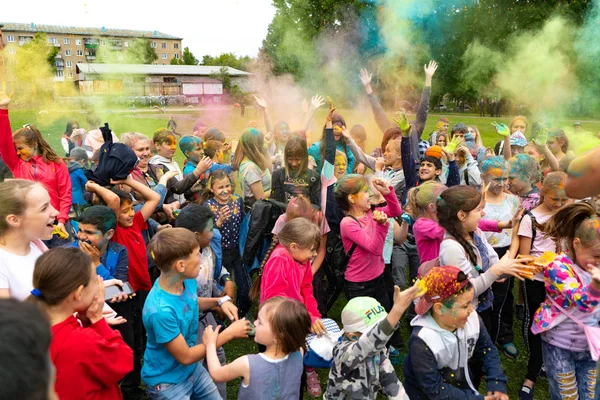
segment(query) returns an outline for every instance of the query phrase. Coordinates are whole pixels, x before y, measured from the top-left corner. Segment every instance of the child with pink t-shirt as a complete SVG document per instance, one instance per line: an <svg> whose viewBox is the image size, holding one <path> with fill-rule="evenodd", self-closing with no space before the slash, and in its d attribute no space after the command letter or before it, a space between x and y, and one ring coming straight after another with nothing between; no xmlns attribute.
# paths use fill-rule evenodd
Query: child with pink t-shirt
<svg viewBox="0 0 600 400"><path fill-rule="evenodd" d="M401 215L402 210L393 188L380 178L375 178L371 181L373 186L383 196L387 203L385 207L378 207L372 212L369 200L369 186L364 176L356 174L350 174L339 179L335 186L334 196L340 208L347 216L341 220L340 229L344 250L349 257L345 273L345 294L347 299L362 296L374 297L386 310L390 310L390 300L386 291L381 289L385 287L383 250L389 226L388 218Z"/></svg>

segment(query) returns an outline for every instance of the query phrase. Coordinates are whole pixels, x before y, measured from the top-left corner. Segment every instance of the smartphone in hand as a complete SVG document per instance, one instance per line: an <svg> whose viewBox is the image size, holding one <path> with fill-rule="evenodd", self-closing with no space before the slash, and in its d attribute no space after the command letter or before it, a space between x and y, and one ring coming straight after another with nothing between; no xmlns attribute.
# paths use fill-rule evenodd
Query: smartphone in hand
<svg viewBox="0 0 600 400"><path fill-rule="evenodd" d="M131 286L128 282L124 282L122 287L118 285L112 285L105 288L105 301L109 301L116 295L118 295L122 293L126 293L128 295L132 295L134 292Z"/></svg>

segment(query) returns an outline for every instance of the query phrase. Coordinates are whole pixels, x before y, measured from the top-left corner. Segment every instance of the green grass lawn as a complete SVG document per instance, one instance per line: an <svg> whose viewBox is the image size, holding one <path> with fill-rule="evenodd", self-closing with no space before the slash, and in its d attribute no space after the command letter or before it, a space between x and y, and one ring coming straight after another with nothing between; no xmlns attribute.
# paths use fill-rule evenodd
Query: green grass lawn
<svg viewBox="0 0 600 400"><path fill-rule="evenodd" d="M186 134L191 132L196 119L207 121L222 129L230 139L237 138L251 120L259 120L259 128L264 126L261 118L256 116L253 109L247 108L247 118L242 118L237 109L221 111L189 111L178 113L174 116L178 126L178 131ZM60 139L68 119L78 120L85 127L85 114L74 113L70 115L40 115L36 112L21 110L13 110L10 114L13 131L28 123L37 124L45 138L59 154L63 154L60 144ZM168 109L166 114L150 113L100 113L103 122L108 122L117 135L130 131L136 131L151 136L156 129L166 126L169 115ZM526 371L526 355L521 333L520 322L515 319L515 344L521 353L518 359L512 360L502 356L502 365L509 378L509 396L515 399ZM479 127L485 145L492 147L499 139L490 123L494 121L508 124L511 117L499 118L482 118L469 114L449 115L451 124L462 122L468 125L475 125ZM363 124L368 132L367 151L379 145L382 135L375 125L370 110L357 111L347 110L338 110L345 117L349 127L355 124ZM257 347L251 339L234 341L225 346L228 360L232 360L242 355L257 352ZM322 109L317 112L316 121L313 126L313 140L319 140L321 123L325 120L326 111ZM546 379L539 379L535 399L549 399ZM427 122L424 137L428 139L429 133L434 130L438 115L431 114ZM329 316L340 322L340 313L345 301L342 296ZM583 121L584 129L593 132L600 132L600 121ZM239 382L230 382L228 386L228 398L233 399L237 398ZM324 389L326 384L327 371L323 370L318 372ZM559 126L572 126L573 120L559 121ZM176 156L181 165L184 157L179 151ZM401 380L403 376L402 369L399 365L396 370ZM408 340L408 330L404 324L403 329L404 337ZM291 125L292 130L299 128Z"/></svg>

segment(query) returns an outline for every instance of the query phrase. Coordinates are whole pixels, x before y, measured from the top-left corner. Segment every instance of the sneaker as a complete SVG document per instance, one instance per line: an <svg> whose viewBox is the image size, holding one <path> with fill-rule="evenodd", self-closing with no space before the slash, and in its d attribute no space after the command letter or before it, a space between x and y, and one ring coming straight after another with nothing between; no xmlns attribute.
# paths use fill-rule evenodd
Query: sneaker
<svg viewBox="0 0 600 400"><path fill-rule="evenodd" d="M315 397L321 397L322 392L319 378L314 368L306 368L306 378L307 390L310 396Z"/></svg>
<svg viewBox="0 0 600 400"><path fill-rule="evenodd" d="M513 343L508 343L503 345L502 344L502 349L505 355L510 358L512 359L516 359L517 358L519 353L517 349Z"/></svg>
<svg viewBox="0 0 600 400"><path fill-rule="evenodd" d="M521 321L525 320L524 319L524 305L517 304L516 307L516 318Z"/></svg>
<svg viewBox="0 0 600 400"><path fill-rule="evenodd" d="M524 385L523 385L520 390L518 394L518 399L521 400L533 400L534 398L533 393L534 395L534 388L530 388Z"/></svg>

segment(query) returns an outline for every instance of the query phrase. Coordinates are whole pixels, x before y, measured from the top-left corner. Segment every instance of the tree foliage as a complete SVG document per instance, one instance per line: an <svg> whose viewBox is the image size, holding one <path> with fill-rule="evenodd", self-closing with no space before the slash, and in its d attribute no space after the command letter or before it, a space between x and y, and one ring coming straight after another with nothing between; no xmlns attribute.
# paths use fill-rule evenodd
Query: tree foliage
<svg viewBox="0 0 600 400"><path fill-rule="evenodd" d="M216 57L208 55L203 55L201 64L209 66L227 66L236 69L246 71L248 70L249 65L253 60L250 56L242 56L238 57L233 53L223 53Z"/></svg>
<svg viewBox="0 0 600 400"><path fill-rule="evenodd" d="M150 40L146 39L135 39L130 47L126 51L125 59L133 63L151 64L157 60L158 56L154 48L152 48Z"/></svg>
<svg viewBox="0 0 600 400"><path fill-rule="evenodd" d="M181 59L177 59L173 58L171 61L171 65L198 65L199 61L198 60L190 50L189 47L185 47L183 53L183 54Z"/></svg>
<svg viewBox="0 0 600 400"><path fill-rule="evenodd" d="M478 96L472 84L465 84L463 70L475 67L465 64L464 55L474 43L494 51L506 52L513 36L540 29L551 16L559 15L574 26L581 26L594 0L448 0L273 0L276 11L258 57L269 62L275 74L290 73L298 80L306 80L310 74L320 70L331 54L353 51L360 55L360 63L367 67L380 60L379 65L384 68L392 62L414 70L428 59L434 59L441 63L435 78L434 94L450 93L456 96L468 98ZM493 71L484 69L478 76L482 83L489 79ZM403 51L398 51L396 40L406 40L411 43ZM393 56L381 63L382 58L389 54ZM346 37L340 44L339 37Z"/></svg>

